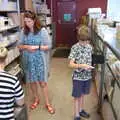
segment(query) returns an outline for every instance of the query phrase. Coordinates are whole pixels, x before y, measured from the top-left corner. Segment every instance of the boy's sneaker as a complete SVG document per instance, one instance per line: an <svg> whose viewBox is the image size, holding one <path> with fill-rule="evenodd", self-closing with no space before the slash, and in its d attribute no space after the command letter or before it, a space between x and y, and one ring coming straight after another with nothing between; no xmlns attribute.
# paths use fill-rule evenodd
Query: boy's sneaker
<svg viewBox="0 0 120 120"><path fill-rule="evenodd" d="M79 117L75 117L74 120L81 120L81 118Z"/></svg>
<svg viewBox="0 0 120 120"><path fill-rule="evenodd" d="M90 116L88 113L83 110L80 112L79 113L80 117L89 118Z"/></svg>

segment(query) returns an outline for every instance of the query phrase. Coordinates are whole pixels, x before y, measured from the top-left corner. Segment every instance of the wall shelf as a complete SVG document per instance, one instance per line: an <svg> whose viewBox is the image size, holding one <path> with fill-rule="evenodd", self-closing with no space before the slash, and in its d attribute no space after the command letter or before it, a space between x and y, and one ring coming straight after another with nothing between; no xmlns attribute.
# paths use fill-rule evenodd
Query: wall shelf
<svg viewBox="0 0 120 120"><path fill-rule="evenodd" d="M1 19L0 22L0 42L1 46L6 47L8 49L8 53L5 63L5 70L9 72L11 74L16 76L20 73L21 69L19 64L20 64L19 58L20 54L19 50L16 45L17 42L19 38L19 34L18 36L20 30L20 26L16 24L14 20L18 19L17 20L19 23L20 15L20 7L19 0L5 0L1 2L0 3L0 7L1 5L0 12ZM12 15L14 15L15 15L14 18ZM10 14L13 14L11 15L10 17Z"/></svg>
<svg viewBox="0 0 120 120"><path fill-rule="evenodd" d="M119 120L120 116L120 106L115 107L118 103L119 96L120 92L120 81L119 83L120 78L120 74L116 68L116 70L114 66L116 62L120 63L120 44L118 40L116 40L113 34L115 34L115 28L108 28L108 30L102 32L102 30L100 30L101 34L98 33L100 32L92 29L91 30L92 42L95 47L95 50L99 48L100 48L100 51L102 51L104 56L105 56L105 63L100 66L101 70L100 77L100 81L98 86L99 91L98 96L99 94L99 107L102 108L104 104L104 96L106 95L108 99L108 103L109 103L111 107L111 111L113 112L114 120ZM118 63L116 67L120 68L119 64ZM101 35L104 34L104 37Z"/></svg>
<svg viewBox="0 0 120 120"><path fill-rule="evenodd" d="M1 26L0 31L1 32L2 32L12 29L20 27L18 25L14 25L12 26L5 26L3 29Z"/></svg>

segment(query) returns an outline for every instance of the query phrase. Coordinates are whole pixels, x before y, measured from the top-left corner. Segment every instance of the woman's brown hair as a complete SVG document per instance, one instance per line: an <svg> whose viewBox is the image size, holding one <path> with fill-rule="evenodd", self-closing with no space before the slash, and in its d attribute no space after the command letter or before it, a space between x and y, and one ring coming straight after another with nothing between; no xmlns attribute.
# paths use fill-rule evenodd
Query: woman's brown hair
<svg viewBox="0 0 120 120"><path fill-rule="evenodd" d="M25 11L24 16L24 18L29 18L33 20L34 20L34 29L33 27L34 31L34 34L37 34L41 28L40 20L38 18L34 12L30 11ZM24 24L24 31L25 35L28 35L30 31L30 29L26 26L28 25Z"/></svg>

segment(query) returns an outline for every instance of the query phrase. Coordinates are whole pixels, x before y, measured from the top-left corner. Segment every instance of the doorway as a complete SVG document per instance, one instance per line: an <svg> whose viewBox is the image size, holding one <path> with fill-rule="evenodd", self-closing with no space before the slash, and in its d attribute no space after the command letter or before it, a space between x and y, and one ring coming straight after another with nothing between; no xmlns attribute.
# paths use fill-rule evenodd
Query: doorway
<svg viewBox="0 0 120 120"><path fill-rule="evenodd" d="M57 2L57 19L56 34L56 46L64 46L71 47L76 41L76 2L74 1L64 1L60 2Z"/></svg>

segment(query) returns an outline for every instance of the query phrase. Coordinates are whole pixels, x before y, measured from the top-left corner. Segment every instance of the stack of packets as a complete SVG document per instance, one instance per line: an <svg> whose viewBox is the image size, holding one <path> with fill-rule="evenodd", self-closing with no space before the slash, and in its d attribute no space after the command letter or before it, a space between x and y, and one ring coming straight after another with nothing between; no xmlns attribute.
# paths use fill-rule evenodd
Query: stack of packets
<svg viewBox="0 0 120 120"><path fill-rule="evenodd" d="M116 35L116 39L120 41L120 23L117 23L116 26L116 31L117 29Z"/></svg>

